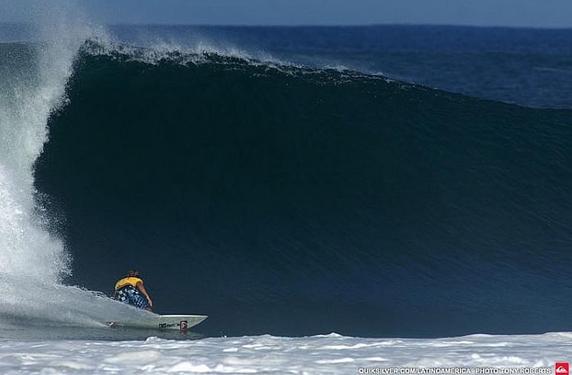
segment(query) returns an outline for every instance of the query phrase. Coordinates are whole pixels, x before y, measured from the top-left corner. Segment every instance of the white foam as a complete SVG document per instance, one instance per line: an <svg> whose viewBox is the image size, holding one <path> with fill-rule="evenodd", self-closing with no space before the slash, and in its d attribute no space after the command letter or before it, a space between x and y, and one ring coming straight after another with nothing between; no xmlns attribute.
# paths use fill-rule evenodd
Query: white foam
<svg viewBox="0 0 572 375"><path fill-rule="evenodd" d="M336 335L290 338L273 337L268 335L233 338L210 338L194 341L179 341L150 338L144 341L123 341L117 342L95 341L40 341L34 342L0 341L0 373L8 373L17 369L18 373L64 373L130 374L151 373L155 374L194 373L226 374L230 373L301 374L339 374L358 373L359 369L402 367L428 368L437 367L461 367L465 368L484 367L548 367L550 372L556 362L572 357L572 347L569 343L568 334L545 334L541 335L470 336L459 339L374 339L347 337ZM266 348L262 353L255 348Z"/></svg>

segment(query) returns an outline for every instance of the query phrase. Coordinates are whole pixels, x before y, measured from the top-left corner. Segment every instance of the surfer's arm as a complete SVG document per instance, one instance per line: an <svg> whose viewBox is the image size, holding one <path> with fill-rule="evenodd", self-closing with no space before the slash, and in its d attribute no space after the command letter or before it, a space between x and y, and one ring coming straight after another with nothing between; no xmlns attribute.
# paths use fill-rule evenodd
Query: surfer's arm
<svg viewBox="0 0 572 375"><path fill-rule="evenodd" d="M153 306L152 301L143 284L143 282L140 282L136 284L137 289L145 296L149 303L150 307L152 307Z"/></svg>

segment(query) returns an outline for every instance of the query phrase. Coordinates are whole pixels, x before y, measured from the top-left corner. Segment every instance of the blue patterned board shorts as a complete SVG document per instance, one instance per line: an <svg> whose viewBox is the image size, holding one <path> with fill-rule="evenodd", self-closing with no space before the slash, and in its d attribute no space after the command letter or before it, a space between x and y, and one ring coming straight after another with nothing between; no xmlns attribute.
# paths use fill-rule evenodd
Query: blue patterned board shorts
<svg viewBox="0 0 572 375"><path fill-rule="evenodd" d="M116 292L115 297L116 300L132 305L138 308L145 309L150 308L147 299L134 287L129 285L122 288Z"/></svg>

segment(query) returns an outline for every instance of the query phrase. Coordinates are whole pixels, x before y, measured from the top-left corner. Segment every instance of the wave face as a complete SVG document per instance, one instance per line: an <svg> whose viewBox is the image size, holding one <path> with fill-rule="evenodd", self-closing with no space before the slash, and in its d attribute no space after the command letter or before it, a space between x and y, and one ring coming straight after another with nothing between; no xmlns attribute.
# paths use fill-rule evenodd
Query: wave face
<svg viewBox="0 0 572 375"><path fill-rule="evenodd" d="M67 90L68 104L49 118L51 139L36 165L36 187L51 198L49 209L65 213L63 232L74 259L74 281L92 289L107 291L128 268L140 268L160 313L206 313L211 317L202 329L212 334L267 334L294 335L333 331L358 336L441 336L475 332L514 333L570 329L568 271L572 265L570 225L572 221L572 111L531 109L461 96L349 72L273 66L212 54L188 56L176 52L150 62L121 52L98 53L87 47L77 59Z"/></svg>

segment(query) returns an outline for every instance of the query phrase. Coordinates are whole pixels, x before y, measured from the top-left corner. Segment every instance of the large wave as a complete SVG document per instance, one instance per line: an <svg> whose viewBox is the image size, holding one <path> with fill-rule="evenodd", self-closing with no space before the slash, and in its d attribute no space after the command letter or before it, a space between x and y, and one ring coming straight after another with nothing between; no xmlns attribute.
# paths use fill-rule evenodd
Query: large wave
<svg viewBox="0 0 572 375"><path fill-rule="evenodd" d="M64 234L74 256L75 281L95 290L107 290L115 277L134 265L143 269L157 305L165 312L203 312L215 317L209 323L211 332L301 334L329 331L363 335L440 335L473 332L525 332L567 329L566 270L571 265L569 232L572 173L568 166L572 134L570 111L538 110L461 96L348 71L308 69L217 54L108 48L89 42L77 60L67 90L68 104L49 118L52 137L36 167L36 185L65 216Z"/></svg>

